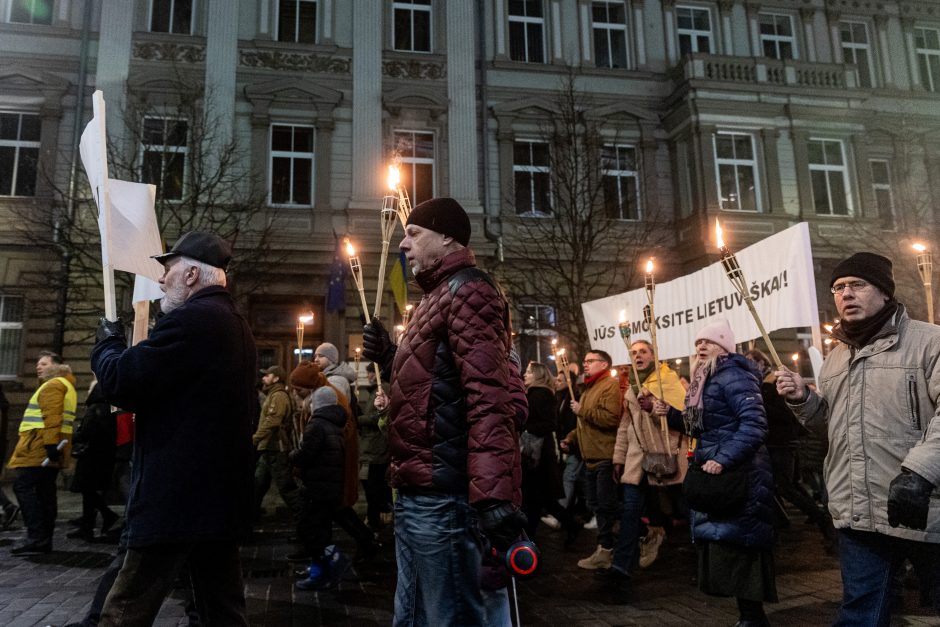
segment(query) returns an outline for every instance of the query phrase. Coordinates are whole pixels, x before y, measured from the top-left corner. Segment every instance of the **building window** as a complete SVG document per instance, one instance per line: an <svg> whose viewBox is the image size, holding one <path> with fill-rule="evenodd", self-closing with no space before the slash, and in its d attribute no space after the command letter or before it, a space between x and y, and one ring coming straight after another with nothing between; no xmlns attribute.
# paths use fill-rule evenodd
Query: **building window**
<svg viewBox="0 0 940 627"><path fill-rule="evenodd" d="M17 375L20 362L20 352L22 341L22 336L24 313L24 298L18 296L0 295L0 376L8 377Z"/></svg>
<svg viewBox="0 0 940 627"><path fill-rule="evenodd" d="M316 43L316 36L317 4L316 0L280 0L278 5L277 34L277 40L282 42L305 43Z"/></svg>
<svg viewBox="0 0 940 627"><path fill-rule="evenodd" d="M9 21L15 23L52 25L53 0L13 0L10 7Z"/></svg>
<svg viewBox="0 0 940 627"><path fill-rule="evenodd" d="M873 87L873 72L871 46L868 35L866 23L854 22L840 22L840 34L844 63L857 65L858 70L859 84L863 87Z"/></svg>
<svg viewBox="0 0 940 627"><path fill-rule="evenodd" d="M928 91L940 92L940 30L932 28L915 28L915 44L922 84Z"/></svg>
<svg viewBox="0 0 940 627"><path fill-rule="evenodd" d="M894 228L894 207L890 166L888 160L878 159L869 161L870 167L873 193L883 228Z"/></svg>
<svg viewBox="0 0 940 627"><path fill-rule="evenodd" d="M757 184L758 174L753 135L745 133L721 132L713 135L717 181L719 196L719 205L722 210L745 211L757 212L761 210L760 197Z"/></svg>
<svg viewBox="0 0 940 627"><path fill-rule="evenodd" d="M602 156L604 175L603 183L604 199L606 214L610 219L627 220L639 220L639 182L636 147L627 145L605 145L602 149Z"/></svg>
<svg viewBox="0 0 940 627"><path fill-rule="evenodd" d="M286 125L271 125L270 176L270 205L293 205L312 206L313 192L314 146L314 128L310 126Z"/></svg>
<svg viewBox="0 0 940 627"><path fill-rule="evenodd" d="M593 2L592 9L595 63L597 67L616 68L627 68L626 10L623 2Z"/></svg>
<svg viewBox="0 0 940 627"><path fill-rule="evenodd" d="M518 216L533 217L543 217L551 214L549 144L541 141L517 140L514 144L514 157L513 164L516 212Z"/></svg>
<svg viewBox="0 0 940 627"><path fill-rule="evenodd" d="M395 50L411 52L431 52L432 13L431 0L394 0L393 5L393 45Z"/></svg>
<svg viewBox="0 0 940 627"><path fill-rule="evenodd" d="M533 63L545 63L544 38L544 16L542 0L509 0L509 26L510 56L511 60Z"/></svg>
<svg viewBox="0 0 940 627"><path fill-rule="evenodd" d="M795 42L791 16L785 15L761 13L758 17L759 34L763 55L770 58L781 59L796 59Z"/></svg>
<svg viewBox="0 0 940 627"><path fill-rule="evenodd" d="M520 362L524 365L531 361L548 364L555 359L551 342L557 335L556 326L557 322L555 308L544 304L524 304L519 306L521 322L517 327L518 331Z"/></svg>
<svg viewBox="0 0 940 627"><path fill-rule="evenodd" d="M811 138L808 144L808 156L815 213L823 215L850 215L852 209L849 194L848 179L843 142L839 140L832 140Z"/></svg>
<svg viewBox="0 0 940 627"><path fill-rule="evenodd" d="M37 168L40 143L40 119L38 115L11 113L0 113L0 196L34 196L36 191Z"/></svg>
<svg viewBox="0 0 940 627"><path fill-rule="evenodd" d="M400 163L401 184L408 191L413 206L434 197L434 134L429 132L395 131L394 135L395 153Z"/></svg>
<svg viewBox="0 0 940 627"><path fill-rule="evenodd" d="M195 0L151 0L151 21L150 32L156 32L182 34L192 34L192 27L193 7Z"/></svg>
<svg viewBox="0 0 940 627"><path fill-rule="evenodd" d="M710 13L708 9L689 7L677 7L676 12L680 54L682 55L699 52L704 53L712 53L712 48L711 44L712 36L710 21Z"/></svg>
<svg viewBox="0 0 940 627"><path fill-rule="evenodd" d="M157 197L167 200L182 200L186 177L186 164L189 151L188 142L188 122L182 119L147 117L143 122L142 160L141 177L142 182L153 184L157 187Z"/></svg>

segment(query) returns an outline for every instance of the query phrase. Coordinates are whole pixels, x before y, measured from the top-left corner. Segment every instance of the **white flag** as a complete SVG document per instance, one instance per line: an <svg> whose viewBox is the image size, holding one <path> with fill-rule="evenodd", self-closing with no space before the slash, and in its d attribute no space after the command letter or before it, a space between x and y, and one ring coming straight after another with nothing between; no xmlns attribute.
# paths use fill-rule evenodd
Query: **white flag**
<svg viewBox="0 0 940 627"><path fill-rule="evenodd" d="M150 256L162 254L163 250L154 210L155 189L153 185L115 180L111 180L109 193L111 257L112 266L116 269L146 277L157 282L163 273L163 266ZM104 229L104 222L99 217L99 227Z"/></svg>
<svg viewBox="0 0 940 627"><path fill-rule="evenodd" d="M164 295L159 283L141 275L137 275L135 279L132 303L145 302L161 299Z"/></svg>

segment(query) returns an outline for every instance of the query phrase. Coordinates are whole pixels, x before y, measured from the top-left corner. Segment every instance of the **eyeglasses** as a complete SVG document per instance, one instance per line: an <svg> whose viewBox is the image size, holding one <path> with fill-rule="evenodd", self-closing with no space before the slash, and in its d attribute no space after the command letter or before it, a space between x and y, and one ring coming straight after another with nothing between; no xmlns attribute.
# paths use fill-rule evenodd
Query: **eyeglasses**
<svg viewBox="0 0 940 627"><path fill-rule="evenodd" d="M859 280L855 281L851 281L834 285L830 289L831 293L835 295L842 295L846 288L850 288L854 294L854 292L861 292L871 286L869 282Z"/></svg>
<svg viewBox="0 0 940 627"><path fill-rule="evenodd" d="M593 358L587 358L582 361L583 364L587 364L597 362L602 362L605 360Z"/></svg>

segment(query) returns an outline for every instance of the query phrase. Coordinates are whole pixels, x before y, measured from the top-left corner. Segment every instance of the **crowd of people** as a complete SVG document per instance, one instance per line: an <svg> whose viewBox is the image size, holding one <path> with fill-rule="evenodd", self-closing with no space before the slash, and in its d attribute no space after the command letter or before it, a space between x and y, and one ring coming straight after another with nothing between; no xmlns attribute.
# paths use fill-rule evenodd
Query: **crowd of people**
<svg viewBox="0 0 940 627"><path fill-rule="evenodd" d="M840 556L844 594L836 625L888 625L894 581L905 559L911 562L934 609L940 615L940 506L931 494L940 480L940 432L932 426L940 396L940 329L911 319L895 297L891 261L873 253L857 253L837 265L829 283L841 320L832 333L837 342L813 386L755 349L742 354L728 320L714 319L697 331L688 379L655 358L652 345L642 338L630 344L630 364L617 366L607 352L593 348L567 373L533 361L523 367L513 347L509 303L495 280L475 265L468 215L455 200L437 197L413 208L400 246L424 295L397 344L378 318L363 327L366 384L328 342L290 372L277 365L257 370L255 340L225 286L232 247L213 233L189 232L157 260L164 265L162 314L147 339L129 348L121 322L101 320L91 358L95 379L77 430L75 377L58 355L43 352L36 364L40 385L28 404L8 467L15 470L15 504L0 490L0 524L7 530L21 511L27 534L14 556L53 551L58 473L76 458L72 489L82 495L82 513L69 537L92 541L100 514L102 535L120 519L104 498L132 440L121 546L82 625L150 625L181 574L191 592L191 611L207 624L248 625L238 548L262 517L264 497L273 484L296 525L297 590L326 590L335 586L353 560L369 560L379 548L376 532L393 521L397 578L394 625L511 625L505 556L520 540L536 541L542 524L562 529L566 549L583 533L596 534L596 548L576 565L609 584L624 586L656 560L666 534L685 529L697 552L699 587L705 594L736 598L740 627L769 625L763 604L777 602L773 548L777 530L789 524L783 500L801 509L820 530L822 546ZM824 485L799 480L819 476L818 457L804 441L828 446ZM357 547L353 557L336 548L334 524L350 536ZM353 509L361 490L367 503L364 521Z"/></svg>

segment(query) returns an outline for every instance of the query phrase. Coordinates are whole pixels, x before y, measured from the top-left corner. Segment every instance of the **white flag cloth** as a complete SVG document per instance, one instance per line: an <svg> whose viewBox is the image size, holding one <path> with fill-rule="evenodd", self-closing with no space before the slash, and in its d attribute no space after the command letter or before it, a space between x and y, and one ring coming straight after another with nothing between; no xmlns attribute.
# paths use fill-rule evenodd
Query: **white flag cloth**
<svg viewBox="0 0 940 627"><path fill-rule="evenodd" d="M150 256L162 254L163 250L154 210L155 189L153 185L115 180L110 180L110 218L111 261L113 268L146 277L157 282L163 273L163 266ZM103 229L103 221L99 219L99 226Z"/></svg>
<svg viewBox="0 0 940 627"><path fill-rule="evenodd" d="M802 222L739 251L736 255L758 312L767 331L798 327L818 327L819 323L810 239L807 224ZM656 286L655 303L659 359L687 357L694 352L694 337L701 328L714 319L721 317L727 318L739 344L761 335L746 305L727 277L719 261L700 270ZM618 329L620 311L624 309L631 326L631 339L649 339L649 326L643 323L643 307L648 303L645 288L635 290L582 304L591 347L607 351L618 365L629 363L630 359Z"/></svg>
<svg viewBox="0 0 940 627"><path fill-rule="evenodd" d="M136 303L144 301L148 302L154 300L160 300L164 295L159 283L141 275L136 275L135 279L132 303Z"/></svg>

